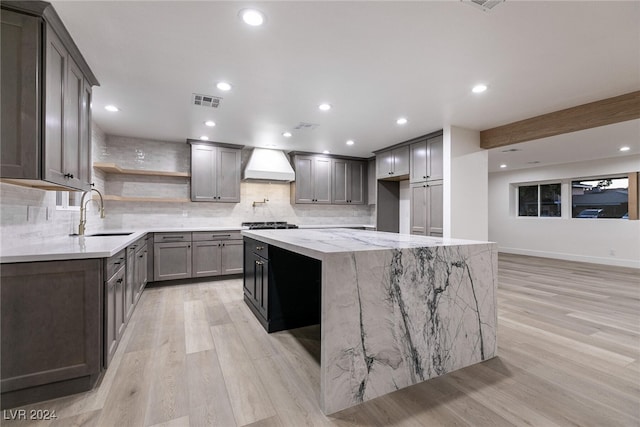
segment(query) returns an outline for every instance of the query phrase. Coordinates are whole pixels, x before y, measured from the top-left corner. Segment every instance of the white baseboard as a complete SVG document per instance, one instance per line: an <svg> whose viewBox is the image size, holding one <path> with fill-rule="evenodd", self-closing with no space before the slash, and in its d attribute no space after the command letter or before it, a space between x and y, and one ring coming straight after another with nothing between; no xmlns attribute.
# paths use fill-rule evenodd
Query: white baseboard
<svg viewBox="0 0 640 427"><path fill-rule="evenodd" d="M501 247L499 246L498 251L500 252L521 255L535 256L540 257L558 259L581 262L600 264L623 267L637 268L640 269L640 260L613 258L615 257L606 258L555 252L532 250L528 249Z"/></svg>

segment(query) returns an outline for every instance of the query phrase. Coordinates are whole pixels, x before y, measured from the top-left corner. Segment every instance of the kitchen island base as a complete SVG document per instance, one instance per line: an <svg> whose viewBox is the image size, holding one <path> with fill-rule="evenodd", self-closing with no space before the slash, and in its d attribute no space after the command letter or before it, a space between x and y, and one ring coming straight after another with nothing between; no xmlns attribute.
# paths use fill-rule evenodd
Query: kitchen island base
<svg viewBox="0 0 640 427"><path fill-rule="evenodd" d="M497 320L496 310L497 248L494 243L411 236L355 230L334 229L326 230L244 231L245 236L273 247L301 254L321 261L321 315L320 404L324 414L330 414L391 392L494 357L497 350L496 332Z"/></svg>

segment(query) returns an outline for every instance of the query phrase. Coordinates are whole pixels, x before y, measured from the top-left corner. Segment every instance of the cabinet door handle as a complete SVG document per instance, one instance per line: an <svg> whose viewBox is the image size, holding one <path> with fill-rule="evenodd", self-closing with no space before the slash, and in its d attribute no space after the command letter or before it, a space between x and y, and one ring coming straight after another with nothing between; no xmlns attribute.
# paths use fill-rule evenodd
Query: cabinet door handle
<svg viewBox="0 0 640 427"><path fill-rule="evenodd" d="M122 283L123 281L123 279L121 278L116 281L118 283Z"/></svg>
<svg viewBox="0 0 640 427"><path fill-rule="evenodd" d="M426 178L429 178L431 176L427 175Z"/></svg>
<svg viewBox="0 0 640 427"><path fill-rule="evenodd" d="M427 178L427 176L423 176L423 178Z"/></svg>
<svg viewBox="0 0 640 427"><path fill-rule="evenodd" d="M120 265L122 263L120 262L115 262L112 264L116 265Z"/></svg>
<svg viewBox="0 0 640 427"><path fill-rule="evenodd" d="M256 246L255 249L258 250L262 250L265 248L261 246Z"/></svg>
<svg viewBox="0 0 640 427"><path fill-rule="evenodd" d="M192 246L188 245L187 248L190 248Z"/></svg>
<svg viewBox="0 0 640 427"><path fill-rule="evenodd" d="M259 261L255 261L256 265L263 265L264 263L265 262Z"/></svg>
<svg viewBox="0 0 640 427"><path fill-rule="evenodd" d="M223 242L222 244L223 248L225 245Z"/></svg>
<svg viewBox="0 0 640 427"><path fill-rule="evenodd" d="M71 174L68 173L64 175L65 178L72 179L75 177L73 176L75 175Z"/></svg>
<svg viewBox="0 0 640 427"><path fill-rule="evenodd" d="M142 258L143 258L143 255L142 254L137 257Z"/></svg>

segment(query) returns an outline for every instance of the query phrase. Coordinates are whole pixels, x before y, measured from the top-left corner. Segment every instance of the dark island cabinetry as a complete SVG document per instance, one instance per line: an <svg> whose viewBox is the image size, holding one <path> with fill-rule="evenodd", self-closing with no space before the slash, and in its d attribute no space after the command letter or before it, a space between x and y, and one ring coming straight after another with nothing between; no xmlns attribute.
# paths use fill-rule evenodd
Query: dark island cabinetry
<svg viewBox="0 0 640 427"><path fill-rule="evenodd" d="M3 264L1 271L0 302L1 328L1 374L2 408L9 408L32 402L92 389L101 374L102 322L102 260L98 259L55 261Z"/></svg>
<svg viewBox="0 0 640 427"><path fill-rule="evenodd" d="M244 236L244 300L268 333L320 323L320 300L321 262L317 260L273 246Z"/></svg>

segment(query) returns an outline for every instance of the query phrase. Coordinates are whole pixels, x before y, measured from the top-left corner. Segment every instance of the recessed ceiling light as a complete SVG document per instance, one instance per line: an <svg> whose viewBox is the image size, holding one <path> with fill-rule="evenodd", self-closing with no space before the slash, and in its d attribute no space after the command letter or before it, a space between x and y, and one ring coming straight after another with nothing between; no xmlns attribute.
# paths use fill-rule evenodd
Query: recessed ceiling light
<svg viewBox="0 0 640 427"><path fill-rule="evenodd" d="M483 84L478 84L472 88L472 92L475 93L481 93L487 90L487 86Z"/></svg>
<svg viewBox="0 0 640 427"><path fill-rule="evenodd" d="M104 107L107 111L114 112L118 112L119 110L119 108L113 105L108 105Z"/></svg>
<svg viewBox="0 0 640 427"><path fill-rule="evenodd" d="M200 140L206 141L209 140L209 137L207 136L202 136L201 135Z"/></svg>
<svg viewBox="0 0 640 427"><path fill-rule="evenodd" d="M214 127L216 125L215 122L211 121L212 120L208 120L204 122L205 125L209 127Z"/></svg>
<svg viewBox="0 0 640 427"><path fill-rule="evenodd" d="M291 137L293 135L289 132L284 132L282 135L287 138Z"/></svg>
<svg viewBox="0 0 640 427"><path fill-rule="evenodd" d="M327 111L331 109L332 108L331 104L325 103L323 103L319 105L318 108L323 111Z"/></svg>
<svg viewBox="0 0 640 427"><path fill-rule="evenodd" d="M624 152L629 151L630 149L630 147L626 146L624 146L620 148L619 151Z"/></svg>
<svg viewBox="0 0 640 427"><path fill-rule="evenodd" d="M506 164L502 164L501 163L500 168L505 168L508 166Z"/></svg>
<svg viewBox="0 0 640 427"><path fill-rule="evenodd" d="M253 9L244 9L240 11L240 15L243 21L247 24L251 26L260 26L265 22L265 17L263 13L257 10Z"/></svg>
<svg viewBox="0 0 640 427"><path fill-rule="evenodd" d="M330 154L330 151L326 150L325 150L321 153L326 154Z"/></svg>
<svg viewBox="0 0 640 427"><path fill-rule="evenodd" d="M398 118L396 121L397 124L399 125L403 125L407 123L409 121L406 118L402 117L403 118Z"/></svg>
<svg viewBox="0 0 640 427"><path fill-rule="evenodd" d="M217 83L216 87L220 90L224 91L228 91L232 88L231 84L230 84L226 82L222 81Z"/></svg>
<svg viewBox="0 0 640 427"><path fill-rule="evenodd" d="M346 144L350 146L353 145L354 145L354 141L352 140L348 140L347 139Z"/></svg>

